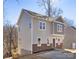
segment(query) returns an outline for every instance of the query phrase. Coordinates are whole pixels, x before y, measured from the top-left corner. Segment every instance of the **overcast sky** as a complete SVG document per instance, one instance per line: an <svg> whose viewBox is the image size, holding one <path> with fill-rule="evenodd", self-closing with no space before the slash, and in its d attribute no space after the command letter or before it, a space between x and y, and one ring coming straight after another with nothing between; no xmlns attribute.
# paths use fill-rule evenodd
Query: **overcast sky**
<svg viewBox="0 0 79 59"><path fill-rule="evenodd" d="M36 12L42 14L44 14L44 12L43 12L41 7L39 6L38 5L37 0L19 0L19 2L16 2L16 0L7 0L4 4L4 14L5 16L4 20L8 20L12 23L10 24L16 24L16 23L18 19L22 8ZM69 19L74 21L74 25L75 25L76 19L76 1L74 0L56 0L55 4L56 2L56 7L61 8L63 11L63 16Z"/></svg>

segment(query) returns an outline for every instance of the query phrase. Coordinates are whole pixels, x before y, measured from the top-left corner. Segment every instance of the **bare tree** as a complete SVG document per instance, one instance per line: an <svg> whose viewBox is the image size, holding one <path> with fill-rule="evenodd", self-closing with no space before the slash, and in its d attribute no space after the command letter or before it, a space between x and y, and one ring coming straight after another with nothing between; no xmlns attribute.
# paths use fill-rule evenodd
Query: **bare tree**
<svg viewBox="0 0 79 59"><path fill-rule="evenodd" d="M38 2L41 7L43 7L43 9L44 9L47 16L51 17L55 17L59 16L64 12L59 8L55 7L54 1L52 0L42 0L38 1Z"/></svg>
<svg viewBox="0 0 79 59"><path fill-rule="evenodd" d="M8 22L7 15L7 11L6 2L10 0L3 0L4 6L4 13L3 18L4 16L3 25L3 55L4 57L8 57L11 56L11 51L12 49L17 47L17 37L18 39L17 35L18 37L17 32L17 27L16 29L15 25L11 25L10 22L9 20ZM16 0L17 4L19 1L20 0Z"/></svg>
<svg viewBox="0 0 79 59"><path fill-rule="evenodd" d="M3 30L3 51L4 57L8 57L11 56L11 51L13 48L17 48L17 37L18 39L17 35L18 37L17 32L17 28L15 26L8 23L6 23L5 25L4 23Z"/></svg>
<svg viewBox="0 0 79 59"><path fill-rule="evenodd" d="M74 26L74 21L71 19L69 19L65 17L66 18L64 18L66 23L70 26Z"/></svg>

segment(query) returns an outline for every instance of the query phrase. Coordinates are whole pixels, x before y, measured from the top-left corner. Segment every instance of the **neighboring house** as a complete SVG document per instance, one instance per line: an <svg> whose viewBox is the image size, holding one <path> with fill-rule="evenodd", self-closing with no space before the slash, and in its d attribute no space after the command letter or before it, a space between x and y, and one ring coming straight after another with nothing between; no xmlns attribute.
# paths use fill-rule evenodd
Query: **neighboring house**
<svg viewBox="0 0 79 59"><path fill-rule="evenodd" d="M63 48L64 39L65 35L64 37L64 31L65 21L64 21L62 16L59 17L54 19L54 18L49 17L41 15L37 13L23 9L22 10L22 11L19 19L17 23L18 27L18 48L20 53L26 54L27 53L28 54L29 53L33 54L32 53L41 51L46 50L52 49L55 48Z"/></svg>
<svg viewBox="0 0 79 59"><path fill-rule="evenodd" d="M66 26L64 33L65 33L64 36L64 43L63 47L66 48L76 48L76 28L72 26Z"/></svg>

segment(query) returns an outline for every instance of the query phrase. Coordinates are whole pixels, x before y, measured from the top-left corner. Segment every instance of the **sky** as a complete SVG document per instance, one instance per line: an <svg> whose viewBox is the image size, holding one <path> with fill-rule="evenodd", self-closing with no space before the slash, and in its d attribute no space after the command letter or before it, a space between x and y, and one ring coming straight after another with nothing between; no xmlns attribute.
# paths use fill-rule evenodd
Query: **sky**
<svg viewBox="0 0 79 59"><path fill-rule="evenodd" d="M15 2L18 0L6 0L8 1L4 2L4 17L5 15L4 20L8 20L11 24L16 24L18 20L21 10L24 9L30 10L41 14L45 14L42 7L41 8L37 2L37 1L41 1L39 0L19 0L19 2ZM63 16L69 19L69 20L73 20L74 21L73 25L76 25L75 21L76 23L76 0L55 0L55 5L57 8L61 8L63 11Z"/></svg>

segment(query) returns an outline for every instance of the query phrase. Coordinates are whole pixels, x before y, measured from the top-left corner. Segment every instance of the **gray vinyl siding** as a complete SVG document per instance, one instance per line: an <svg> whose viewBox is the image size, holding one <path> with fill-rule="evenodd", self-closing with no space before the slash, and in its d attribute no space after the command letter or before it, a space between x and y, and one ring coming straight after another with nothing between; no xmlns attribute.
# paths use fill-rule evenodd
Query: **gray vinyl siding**
<svg viewBox="0 0 79 59"><path fill-rule="evenodd" d="M66 27L65 29L65 33L64 42L64 48L72 48L72 43L76 43L76 30L70 27Z"/></svg>
<svg viewBox="0 0 79 59"><path fill-rule="evenodd" d="M64 24L62 24L61 23L63 29L62 32L57 32L57 24L61 24L60 23L57 23L55 21L53 27L54 25L53 29L54 27L54 34L64 34Z"/></svg>
<svg viewBox="0 0 79 59"><path fill-rule="evenodd" d="M31 47L32 49L31 44L31 30L29 26L29 23L31 23L31 19L29 15L25 13L23 13L20 19L18 26L18 48L21 49L27 50L30 51L32 50ZM20 30L19 31L19 29L20 29Z"/></svg>
<svg viewBox="0 0 79 59"><path fill-rule="evenodd" d="M34 19L33 22L33 44L38 44L38 38L41 38L41 44L47 44L47 40L51 34L51 22L48 22L40 19L38 20L39 19ZM40 29L39 24L40 21L44 21L46 24L46 29L44 30L40 30L39 27Z"/></svg>

